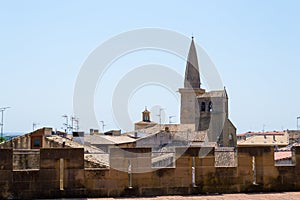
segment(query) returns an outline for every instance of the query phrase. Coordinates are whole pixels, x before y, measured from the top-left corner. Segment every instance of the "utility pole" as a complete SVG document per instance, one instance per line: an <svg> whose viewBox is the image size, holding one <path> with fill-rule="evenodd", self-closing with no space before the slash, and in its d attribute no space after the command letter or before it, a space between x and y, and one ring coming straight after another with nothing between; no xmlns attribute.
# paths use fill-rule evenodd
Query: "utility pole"
<svg viewBox="0 0 300 200"><path fill-rule="evenodd" d="M0 108L2 118L1 119L1 137L3 137L3 133L4 121L4 112L5 110L11 108L9 107L4 107Z"/></svg>

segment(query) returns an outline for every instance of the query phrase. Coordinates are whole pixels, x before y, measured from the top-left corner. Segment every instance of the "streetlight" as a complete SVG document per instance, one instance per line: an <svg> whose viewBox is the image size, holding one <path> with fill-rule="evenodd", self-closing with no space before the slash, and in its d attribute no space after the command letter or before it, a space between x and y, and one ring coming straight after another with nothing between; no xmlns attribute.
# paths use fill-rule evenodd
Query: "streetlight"
<svg viewBox="0 0 300 200"><path fill-rule="evenodd" d="M1 117L2 115L1 122L1 137L3 137L3 133L4 121L3 123L4 119L4 112L5 110L11 108L9 107L2 107L1 109L0 107L1 114L2 112Z"/></svg>
<svg viewBox="0 0 300 200"><path fill-rule="evenodd" d="M300 117L299 115L297 118L297 130L299 130L298 119L299 121Z"/></svg>

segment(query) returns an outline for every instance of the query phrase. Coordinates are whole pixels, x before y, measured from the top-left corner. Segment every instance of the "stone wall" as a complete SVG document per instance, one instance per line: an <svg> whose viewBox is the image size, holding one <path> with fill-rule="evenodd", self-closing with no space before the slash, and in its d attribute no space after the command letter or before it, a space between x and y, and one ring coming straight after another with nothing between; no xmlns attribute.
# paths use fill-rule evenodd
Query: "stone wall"
<svg viewBox="0 0 300 200"><path fill-rule="evenodd" d="M238 147L235 158L238 165L223 165L228 167L216 166L215 159L215 148L194 147L189 149L181 148L176 148L176 155L175 167L158 169L151 166L151 148L128 148L124 149L114 148L110 150L110 168L104 169L84 169L84 151L81 147L77 149L49 148L40 149L40 158L39 169L23 170L13 170L13 151L10 149L0 149L0 176L1 198L18 198L22 199L37 198L92 197L144 196L165 195L181 195L215 193L248 192L288 191L300 189L300 148L295 146L295 165L285 166L274 166L274 149L271 147ZM223 150L221 156L226 157Z"/></svg>
<svg viewBox="0 0 300 200"><path fill-rule="evenodd" d="M13 168L13 154L12 150L8 149L0 149L0 189L1 187L0 194L0 199L2 198L6 198L10 197L13 184L12 178L13 176L12 172Z"/></svg>
<svg viewBox="0 0 300 200"><path fill-rule="evenodd" d="M31 169L39 169L40 159L40 151L38 150L22 149L24 150L16 149L13 152L13 168L14 170Z"/></svg>

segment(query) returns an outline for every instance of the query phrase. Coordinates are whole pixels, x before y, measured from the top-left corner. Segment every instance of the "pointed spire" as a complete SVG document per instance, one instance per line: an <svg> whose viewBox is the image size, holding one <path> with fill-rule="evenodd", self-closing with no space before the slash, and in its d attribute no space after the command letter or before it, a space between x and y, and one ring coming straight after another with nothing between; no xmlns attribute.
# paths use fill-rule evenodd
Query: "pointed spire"
<svg viewBox="0 0 300 200"><path fill-rule="evenodd" d="M184 87L187 88L200 88L201 83L200 82L200 76L198 64L197 54L194 42L194 38L192 35L192 39L189 51L188 56L185 73Z"/></svg>
<svg viewBox="0 0 300 200"><path fill-rule="evenodd" d="M225 98L228 99L228 96L227 91L225 85L224 88Z"/></svg>

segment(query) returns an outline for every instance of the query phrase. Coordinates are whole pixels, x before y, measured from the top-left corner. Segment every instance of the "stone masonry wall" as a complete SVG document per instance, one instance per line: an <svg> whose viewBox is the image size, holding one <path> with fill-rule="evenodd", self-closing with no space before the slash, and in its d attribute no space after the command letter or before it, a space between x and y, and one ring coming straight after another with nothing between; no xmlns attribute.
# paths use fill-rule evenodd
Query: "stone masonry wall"
<svg viewBox="0 0 300 200"><path fill-rule="evenodd" d="M1 198L11 198L28 199L32 198L99 197L140 196L169 195L181 195L215 193L251 192L288 191L300 189L300 148L295 146L295 165L287 166L274 166L274 151L273 147L238 147L237 152L237 165L231 165L234 167L215 167L215 157L214 148L176 148L176 155L177 159L174 167L164 168L151 168L151 148L128 148L124 149L114 148L110 150L110 169L84 169L84 150L81 148L76 149L50 148L40 150L40 160L39 169L25 170L13 170L13 153L11 149L0 149L0 178Z"/></svg>

